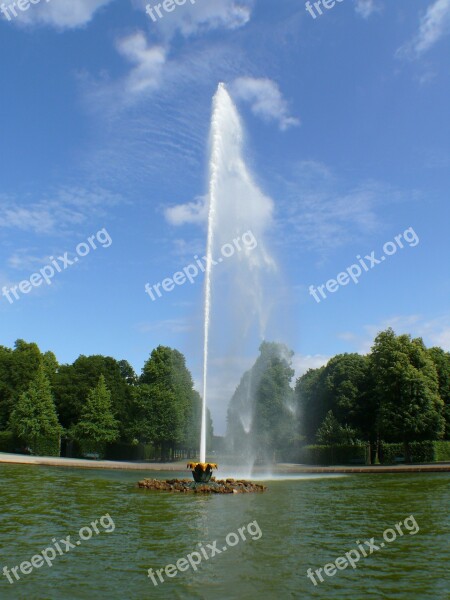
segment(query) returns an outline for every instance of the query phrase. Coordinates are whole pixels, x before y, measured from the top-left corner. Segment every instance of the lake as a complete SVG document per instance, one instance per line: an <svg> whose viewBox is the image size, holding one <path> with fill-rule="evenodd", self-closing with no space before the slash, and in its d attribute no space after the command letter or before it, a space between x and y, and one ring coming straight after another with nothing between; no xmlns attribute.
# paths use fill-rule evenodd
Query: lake
<svg viewBox="0 0 450 600"><path fill-rule="evenodd" d="M315 598L347 600L378 599L401 599L436 600L449 598L448 568L450 485L449 474L405 474L297 477L292 479L267 481L268 491L262 494L204 496L158 493L137 489L136 482L144 477L173 478L175 473L107 471L13 465L0 465L0 569L8 568L9 578L0 573L0 598L24 600L54 600L63 598L84 600L161 598L180 599L254 599ZM322 570L315 576L316 585L306 576L309 568L314 572L348 553L356 560L356 551L361 557L355 568L328 568L329 576ZM178 562L180 570L174 567L160 573L164 583L154 574L156 586L148 575L148 569L159 570ZM46 549L51 567L37 555ZM22 564L27 575L16 569L17 579L11 569ZM395 525L401 523L401 536Z"/></svg>

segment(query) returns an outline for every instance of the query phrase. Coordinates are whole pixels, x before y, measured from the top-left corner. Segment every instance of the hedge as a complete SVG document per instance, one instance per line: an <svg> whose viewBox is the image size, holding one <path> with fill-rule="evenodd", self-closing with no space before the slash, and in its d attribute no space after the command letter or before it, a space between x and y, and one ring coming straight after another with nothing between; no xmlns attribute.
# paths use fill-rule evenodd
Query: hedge
<svg viewBox="0 0 450 600"><path fill-rule="evenodd" d="M104 459L106 452L106 444L102 442L97 442L89 440L77 440L77 453L81 458L85 458L88 455L96 455L100 459Z"/></svg>
<svg viewBox="0 0 450 600"><path fill-rule="evenodd" d="M153 446L141 444L129 444L117 442L107 446L105 454L106 459L111 460L141 461L154 459L155 455L155 450Z"/></svg>
<svg viewBox="0 0 450 600"><path fill-rule="evenodd" d="M50 438L38 437L36 443L36 448L34 447L32 442L30 445L34 455L45 456L53 456L60 457L60 440L59 436L54 438Z"/></svg>
<svg viewBox="0 0 450 600"><path fill-rule="evenodd" d="M60 442L59 437L51 438L38 437L35 444L31 442L27 443L19 439L11 431L0 431L0 452L11 453L19 453L26 447L30 447L33 453L34 454L42 456L60 456Z"/></svg>
<svg viewBox="0 0 450 600"><path fill-rule="evenodd" d="M435 462L450 461L450 442L446 441L422 441L420 442L413 442L409 443L409 452L412 463L430 463ZM404 445L399 443L393 444L382 443L381 447L380 458L381 464L393 464L397 462L395 458L405 460L404 449Z"/></svg>
<svg viewBox="0 0 450 600"><path fill-rule="evenodd" d="M450 441L439 441L434 443L434 448L435 452L434 459L437 462L443 462L450 461Z"/></svg>
<svg viewBox="0 0 450 600"><path fill-rule="evenodd" d="M315 465L357 464L366 464L366 445L338 445L333 447L324 445L310 445L302 448L300 452L300 463Z"/></svg>
<svg viewBox="0 0 450 600"><path fill-rule="evenodd" d="M17 445L18 443L13 433L9 431L0 431L0 452L9 453L14 453L17 449Z"/></svg>
<svg viewBox="0 0 450 600"><path fill-rule="evenodd" d="M322 445L310 445L303 447L300 451L298 458L299 463L314 465L342 465L365 464L366 458L367 446L363 445L351 446L346 445L334 446L334 447ZM443 462L450 461L450 441L422 441L409 443L409 450L411 461L415 463L422 463ZM401 443L382 443L379 456L381 464L386 465L394 464L405 461L404 450L404 445Z"/></svg>

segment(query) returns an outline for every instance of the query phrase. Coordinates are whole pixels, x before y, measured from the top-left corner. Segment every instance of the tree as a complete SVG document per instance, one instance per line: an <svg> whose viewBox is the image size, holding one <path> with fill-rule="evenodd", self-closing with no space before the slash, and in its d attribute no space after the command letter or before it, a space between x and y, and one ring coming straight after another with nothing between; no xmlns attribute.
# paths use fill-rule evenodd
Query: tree
<svg viewBox="0 0 450 600"><path fill-rule="evenodd" d="M444 411L443 415L445 420L445 431L444 438L450 441L450 352L445 352L442 348L434 347L427 350L435 366L438 376L439 394L444 404Z"/></svg>
<svg viewBox="0 0 450 600"><path fill-rule="evenodd" d="M132 385L136 385L138 382L138 378L132 366L125 360L120 360L118 364L122 378L126 381L127 384Z"/></svg>
<svg viewBox="0 0 450 600"><path fill-rule="evenodd" d="M314 442L316 432L327 413L332 408L329 404L330 398L326 395L325 390L326 368L325 366L315 369L310 369L296 381L295 394L299 409L300 432L305 436L308 443Z"/></svg>
<svg viewBox="0 0 450 600"><path fill-rule="evenodd" d="M422 340L418 339L411 340L409 335L396 336L391 328L377 335L370 357L374 393L380 405L378 423L383 439L390 441L403 441L405 448L405 456L409 459L409 442L427 439L432 440L441 438L444 431L443 402L439 395L438 377L435 366L426 350Z"/></svg>
<svg viewBox="0 0 450 600"><path fill-rule="evenodd" d="M160 447L162 459L167 459L170 455L174 456L176 449L192 449L193 435L198 435L196 446L199 447L200 416L196 422L199 404L199 394L194 390L192 377L186 366L185 357L178 351L168 347L158 346L151 354L144 366L139 384L149 386L145 393L147 408L147 419L151 419L151 427L144 426L144 429L153 431L153 442ZM212 438L212 425L210 421L208 440Z"/></svg>
<svg viewBox="0 0 450 600"><path fill-rule="evenodd" d="M99 377L103 375L107 386L111 394L111 409L114 416L118 421L121 438L129 441L129 427L132 416L132 384L134 372L129 364L124 361L119 362L113 358L100 355L86 356L80 355L72 365L61 365L54 379L54 390L56 406L63 426L69 429L79 421L85 400L90 390L97 385Z"/></svg>
<svg viewBox="0 0 450 600"><path fill-rule="evenodd" d="M102 447L107 443L111 443L117 440L119 436L118 423L114 417L111 404L111 393L106 385L105 376L101 375L96 386L89 391L86 402L81 412L81 417L78 423L72 427L71 432L72 437L77 440L82 442L93 443L97 446Z"/></svg>
<svg viewBox="0 0 450 600"><path fill-rule="evenodd" d="M50 384L42 366L40 367L35 378L30 384L27 391L22 393L11 415L10 422L11 430L28 445L31 446L34 453L38 455L40 446L43 438L54 439L59 437L62 432L62 428L59 423L51 391Z"/></svg>
<svg viewBox="0 0 450 600"><path fill-rule="evenodd" d="M310 370L297 381L296 388L296 395L301 414L301 431L307 438L309 443L313 443L318 429L330 410L336 416L339 422L347 422L350 428L358 430L370 441L374 441L376 437L376 425L377 406L373 396L370 392L369 363L368 357L352 353L337 355L330 360L326 366L318 369Z"/></svg>
<svg viewBox="0 0 450 600"><path fill-rule="evenodd" d="M357 442L357 438L356 431L347 425L342 426L336 418L331 410L327 414L323 422L317 431L316 435L316 439L319 444L330 445L336 445L345 444L352 445Z"/></svg>
<svg viewBox="0 0 450 600"><path fill-rule="evenodd" d="M282 451L297 441L297 418L293 392L290 383L294 373L291 364L293 353L284 345L275 343L263 342L260 347L260 354L251 370L245 373L231 400L228 413L227 437L234 453L249 453L261 460L274 461L276 449Z"/></svg>
<svg viewBox="0 0 450 600"><path fill-rule="evenodd" d="M324 381L326 398L325 403L331 407L339 422L348 423L351 428L361 430L368 439L373 438L377 407L372 401L369 391L369 380L368 376L369 366L368 357L359 355L354 353L346 354L336 356L330 360L326 367Z"/></svg>
<svg viewBox="0 0 450 600"><path fill-rule="evenodd" d="M20 339L15 342L14 351L0 346L0 430L7 428L11 413L22 393L27 390L31 382L37 375L39 369L43 363L43 357L36 343L28 343Z"/></svg>

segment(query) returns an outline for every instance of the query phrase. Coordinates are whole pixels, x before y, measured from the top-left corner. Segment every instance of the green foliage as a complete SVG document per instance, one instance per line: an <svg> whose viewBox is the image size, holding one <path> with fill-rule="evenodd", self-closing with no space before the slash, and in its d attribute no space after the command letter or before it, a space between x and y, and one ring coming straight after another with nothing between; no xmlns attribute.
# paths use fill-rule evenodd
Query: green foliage
<svg viewBox="0 0 450 600"><path fill-rule="evenodd" d="M10 422L11 431L32 448L34 454L40 454L44 449L44 445L55 449L56 443L52 440L59 440L62 430L58 420L49 382L42 365L40 366L35 377L29 385L28 390L22 393L11 415Z"/></svg>
<svg viewBox="0 0 450 600"><path fill-rule="evenodd" d="M380 460L380 464L395 464L396 460L394 459L399 458L404 459L404 445L401 443L384 443L381 445Z"/></svg>
<svg viewBox="0 0 450 600"><path fill-rule="evenodd" d="M12 412L22 393L26 391L32 381L36 376L40 367L43 367L44 359L38 347L35 343L27 343L22 340L17 340L15 344L14 350L2 347L0 347L0 430L6 429Z"/></svg>
<svg viewBox="0 0 450 600"><path fill-rule="evenodd" d="M357 438L356 431L347 425L342 426L334 416L332 411L330 410L327 414L323 422L317 431L316 436L318 444L325 445L355 445L357 442Z"/></svg>
<svg viewBox="0 0 450 600"><path fill-rule="evenodd" d="M90 439L77 439L77 446L80 458L104 459L106 455L106 443L97 441Z"/></svg>
<svg viewBox="0 0 450 600"><path fill-rule="evenodd" d="M128 444L117 442L112 444L107 444L105 452L105 458L108 460L117 460L138 461L153 460L156 456L155 448L148 444Z"/></svg>
<svg viewBox="0 0 450 600"><path fill-rule="evenodd" d="M186 366L184 356L178 351L164 346L160 346L151 353L149 360L145 363L138 387L134 393L134 412L136 416L135 423L132 429L133 435L143 442L150 442L160 447L164 458L168 457L171 449L176 447L183 448L188 452L194 450L198 452L200 433L201 400L199 394L194 390L192 377ZM208 443L212 438L212 423L208 410Z"/></svg>
<svg viewBox="0 0 450 600"><path fill-rule="evenodd" d="M134 372L126 361L119 362L113 358L99 355L89 356L82 355L71 365L64 365L60 367L54 381L55 401L62 424L65 428L69 429L79 421L85 401L90 390L97 385L100 375L104 377L107 386L111 394L111 409L114 416L119 422L120 433L123 440L128 437L127 425L132 414L132 387L131 383L135 377Z"/></svg>
<svg viewBox="0 0 450 600"><path fill-rule="evenodd" d="M371 370L373 381L373 393L378 402L378 424L381 437L390 441L400 440L407 444L412 440L437 439L443 435L445 423L443 416L443 402L439 395L438 377L435 366L420 338L412 340L408 335L396 336L391 328L377 336L370 356Z"/></svg>
<svg viewBox="0 0 450 600"><path fill-rule="evenodd" d="M233 453L243 455L256 455L260 461L271 461L275 459L277 451L282 454L299 441L299 436L296 424L296 410L293 393L290 383L294 373L291 365L293 353L283 344L263 342L260 347L260 354L251 370L244 374L229 405L228 414L227 437Z"/></svg>
<svg viewBox="0 0 450 600"><path fill-rule="evenodd" d="M375 408L369 390L368 358L355 354L342 354L331 359L327 365L318 369L310 370L304 375L298 379L295 392L300 411L300 431L311 442L315 439L316 433L330 409L340 423L346 422L349 428L361 431L366 439L374 439Z"/></svg>
<svg viewBox="0 0 450 600"><path fill-rule="evenodd" d="M444 438L450 441L450 353L440 348L434 347L428 350L428 352L435 366L438 376L439 394L444 404L444 410L443 414L445 421L445 429Z"/></svg>
<svg viewBox="0 0 450 600"><path fill-rule="evenodd" d="M424 441L414 442L409 444L409 450L411 454L411 462L418 463L429 463L434 461L435 451L434 442L429 440Z"/></svg>
<svg viewBox="0 0 450 600"><path fill-rule="evenodd" d="M103 444L116 441L119 437L118 424L112 413L111 404L111 393L107 387L104 376L101 375L96 386L88 392L86 403L82 409L79 422L71 428L71 436L82 444L98 444L101 449Z"/></svg>
<svg viewBox="0 0 450 600"><path fill-rule="evenodd" d="M438 441L434 443L434 460L437 462L450 462L450 441Z"/></svg>
<svg viewBox="0 0 450 600"><path fill-rule="evenodd" d="M328 412L331 408L329 404L329 398L326 398L325 393L326 367L321 367L317 369L310 369L301 377L297 380L295 392L299 407L300 417L300 432L305 435L308 442L314 442L316 432Z"/></svg>
<svg viewBox="0 0 450 600"><path fill-rule="evenodd" d="M383 443L381 447L381 464L394 464L398 462L430 463L435 461L435 442L429 440L427 441L411 442L408 446L409 457L406 456L404 444L394 443Z"/></svg>
<svg viewBox="0 0 450 600"><path fill-rule="evenodd" d="M0 452L5 453L12 453L16 451L17 445L17 439L12 431L0 431Z"/></svg>
<svg viewBox="0 0 450 600"><path fill-rule="evenodd" d="M379 334L369 355L343 354L332 358L326 366L309 371L298 379L294 393L290 386L292 353L283 345L264 342L254 366L244 374L229 405L228 416L227 446L235 456L257 455L260 460L294 460L298 455L303 438L310 443L316 440L340 447L346 442L357 443L356 437L367 440L374 449L379 439L384 440L384 461L393 461L397 455L416 461L448 460L448 446L443 442L436 442L430 447L431 440L450 439L450 354L439 348L426 349L422 341L406 335L396 336L391 329ZM52 399L52 394L62 424L77 434L85 452L106 452L118 458L146 454L150 458L177 456L181 453L194 457L198 453L201 415L201 399L195 389L183 355L176 350L160 346L152 352L139 379L127 361L101 356L81 356L71 365L59 366L53 352L41 353L37 345L18 339L13 350L0 346L0 449L15 450L26 445L40 453L54 455L58 453L60 428ZM212 437L212 422L208 410L208 448ZM101 375L104 379L104 390L98 390ZM326 453L321 461L332 460Z"/></svg>
<svg viewBox="0 0 450 600"><path fill-rule="evenodd" d="M367 449L366 445L339 445L335 446L321 445L310 445L302 447L299 457L299 462L303 464L314 465L342 465L365 464Z"/></svg>
<svg viewBox="0 0 450 600"><path fill-rule="evenodd" d="M60 436L39 436L37 439L37 444L36 444L40 456L56 457L60 456ZM32 448L33 452L36 453L35 449Z"/></svg>

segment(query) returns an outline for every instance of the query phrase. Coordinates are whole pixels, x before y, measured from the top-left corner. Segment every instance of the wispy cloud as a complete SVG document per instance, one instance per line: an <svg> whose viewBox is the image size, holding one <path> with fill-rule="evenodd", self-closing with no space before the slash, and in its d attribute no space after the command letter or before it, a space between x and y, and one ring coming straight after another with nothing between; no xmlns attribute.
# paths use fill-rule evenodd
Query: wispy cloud
<svg viewBox="0 0 450 600"><path fill-rule="evenodd" d="M222 29L234 30L243 27L249 22L255 0L189 0L182 5L177 5L175 10L154 21L149 20L152 27L166 39L172 38L177 32L186 38L199 35L213 30ZM149 2L145 0L134 0L135 6L140 10L144 11Z"/></svg>
<svg viewBox="0 0 450 600"><path fill-rule="evenodd" d="M298 118L290 116L288 104L281 92L277 83L269 79L265 78L239 77L230 85L230 91L236 100L249 103L253 114L261 118L267 122L276 121L283 132L291 127L301 125Z"/></svg>
<svg viewBox="0 0 450 600"><path fill-rule="evenodd" d="M355 0L355 5L356 3L355 10L362 18L367 19L373 14L380 11L380 5L374 0Z"/></svg>
<svg viewBox="0 0 450 600"><path fill-rule="evenodd" d="M204 195L196 198L191 202L166 208L164 212L165 217L169 224L176 226L181 226L187 224L201 224L205 222L207 217L207 199Z"/></svg>
<svg viewBox="0 0 450 600"><path fill-rule="evenodd" d="M137 331L143 334L158 332L162 330L166 332L175 333L185 333L193 330L193 325L189 323L184 319L181 318L177 319L168 319L152 322L143 322L136 325Z"/></svg>
<svg viewBox="0 0 450 600"><path fill-rule="evenodd" d="M327 364L332 357L330 356L320 354L312 355L307 355L297 354L293 357L292 364L295 371L295 378L301 377L303 375L310 369L316 369Z"/></svg>
<svg viewBox="0 0 450 600"><path fill-rule="evenodd" d="M435 0L429 7L421 19L417 35L410 41L397 50L397 57L412 59L419 58L428 51L444 36L450 34L450 0Z"/></svg>
<svg viewBox="0 0 450 600"><path fill-rule="evenodd" d="M58 29L70 29L84 26L92 20L96 12L110 4L114 0L41 0L40 3L29 4L29 8L25 11L17 10L17 17L11 18L11 23L17 25L26 25L31 26L44 25L54 27Z"/></svg>
<svg viewBox="0 0 450 600"><path fill-rule="evenodd" d="M422 337L428 346L437 346L442 347L445 351L450 351L450 315L446 315L433 319L426 318L419 314L412 315L399 315L390 317L381 321L376 324L369 324L364 326L362 332L357 333L351 332L344 332L338 336L348 342L359 352L364 354L370 351L374 339L379 332L391 327L398 335L407 333L415 337Z"/></svg>
<svg viewBox="0 0 450 600"><path fill-rule="evenodd" d="M45 264L48 260L48 256L41 256L33 254L33 249L25 248L21 248L23 249L18 249L8 258L7 263L10 268L21 271L28 270L32 270Z"/></svg>
<svg viewBox="0 0 450 600"><path fill-rule="evenodd" d="M117 49L128 61L134 65L125 80L124 85L126 94L132 96L139 95L145 92L152 91L159 87L163 68L166 62L166 50L161 46L151 46L148 44L144 33L140 31L122 39L117 42Z"/></svg>
<svg viewBox="0 0 450 600"><path fill-rule="evenodd" d="M336 248L360 239L379 230L381 225L377 215L377 208L387 202L397 202L403 200L405 195L388 185L371 180L354 183L347 183L344 178L337 177L325 164L311 160L298 163L294 168L290 179L282 181L281 196L284 201L277 203L282 211L277 223L283 230L283 245L292 241L297 247L301 244L311 250L324 255Z"/></svg>
<svg viewBox="0 0 450 600"><path fill-rule="evenodd" d="M39 234L62 233L87 221L89 216L103 214L106 207L122 202L120 196L103 189L88 190L74 187L61 188L37 201L26 197L20 199L4 196L0 198L0 228L17 230Z"/></svg>

